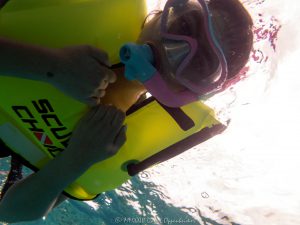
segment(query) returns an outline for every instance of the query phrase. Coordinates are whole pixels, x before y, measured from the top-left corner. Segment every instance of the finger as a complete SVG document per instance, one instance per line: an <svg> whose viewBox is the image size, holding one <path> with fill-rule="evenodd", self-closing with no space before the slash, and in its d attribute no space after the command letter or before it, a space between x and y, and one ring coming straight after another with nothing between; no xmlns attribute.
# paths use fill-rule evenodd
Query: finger
<svg viewBox="0 0 300 225"><path fill-rule="evenodd" d="M80 121L82 121L82 123L85 123L89 121L93 118L97 111L97 107L91 107L89 111L84 115L83 116Z"/></svg>
<svg viewBox="0 0 300 225"><path fill-rule="evenodd" d="M106 106L101 105L97 105L97 106L92 107L90 111L83 117L86 122L90 122L91 121L96 124L100 120L102 119L108 109Z"/></svg>
<svg viewBox="0 0 300 225"><path fill-rule="evenodd" d="M100 70L99 75L98 79L99 77L98 89L103 89L103 90L107 88L110 83L114 83L115 82L117 78L115 73L111 70L106 68L101 67Z"/></svg>
<svg viewBox="0 0 300 225"><path fill-rule="evenodd" d="M93 58L99 63L106 66L107 67L111 67L111 63L109 62L109 58L107 53L97 48L91 46L90 49L90 53Z"/></svg>
<svg viewBox="0 0 300 225"><path fill-rule="evenodd" d="M111 121L112 130L113 129L117 129L121 127L125 119L125 113L121 112L123 111L117 110L114 116Z"/></svg>
<svg viewBox="0 0 300 225"><path fill-rule="evenodd" d="M109 84L108 77L105 78L101 80L99 85L98 88L98 89L102 89L103 90L107 88Z"/></svg>
<svg viewBox="0 0 300 225"><path fill-rule="evenodd" d="M110 155L115 155L120 149L124 144L126 141L126 132L127 126L123 126L119 131L112 141L112 143L109 147L109 148L108 152L109 150Z"/></svg>
<svg viewBox="0 0 300 225"><path fill-rule="evenodd" d="M95 115L95 122L98 121L102 121L106 122L107 121L106 117L111 114L111 107L109 106L102 105L98 105L97 107L97 111Z"/></svg>
<svg viewBox="0 0 300 225"><path fill-rule="evenodd" d="M97 100L105 96L106 92L105 90L99 88L95 90L92 96L93 98L97 98Z"/></svg>
<svg viewBox="0 0 300 225"><path fill-rule="evenodd" d="M94 94L87 98L87 100L85 102L88 106L93 107L94 107L98 106L101 102L100 97L97 95L101 95L100 94L99 92L96 96L96 93L94 93ZM100 93L103 95L105 95L105 93Z"/></svg>
<svg viewBox="0 0 300 225"><path fill-rule="evenodd" d="M108 68L106 68L102 67L101 70L101 74L105 74L105 78L103 79L105 79L110 83L114 83L117 79L117 77L114 71Z"/></svg>
<svg viewBox="0 0 300 225"><path fill-rule="evenodd" d="M109 111L109 114L107 114L107 122L112 130L115 128L112 126L112 125L115 120L117 116L118 112L117 108L113 106L109 106L111 107L110 113Z"/></svg>
<svg viewBox="0 0 300 225"><path fill-rule="evenodd" d="M106 93L106 91L104 90L100 90L102 89L98 90L98 97L100 101L100 98L104 97Z"/></svg>
<svg viewBox="0 0 300 225"><path fill-rule="evenodd" d="M109 106L109 108L106 113L103 117L102 120L104 124L103 126L104 126L111 135L111 141L113 141L115 136L119 131L122 126L125 119L125 114L121 111L117 109L117 108L113 106Z"/></svg>
<svg viewBox="0 0 300 225"><path fill-rule="evenodd" d="M103 129L110 129L111 125L110 123L112 119L111 119L115 114L115 112L116 108L112 106L99 105L98 108L99 106L98 112L97 110L97 115L95 115L95 119L94 121L95 123L99 123L103 124L102 126L98 126L99 131L101 131Z"/></svg>
<svg viewBox="0 0 300 225"><path fill-rule="evenodd" d="M115 138L114 143L114 144L118 150L121 146L123 146L126 141L126 137L127 125L123 125L125 126L122 126L119 132Z"/></svg>
<svg viewBox="0 0 300 225"><path fill-rule="evenodd" d="M108 81L109 83L113 83L116 82L117 78L116 74L111 70L110 71L108 74Z"/></svg>
<svg viewBox="0 0 300 225"><path fill-rule="evenodd" d="M91 107L95 107L98 103L98 99L94 96L90 96L84 100L83 101L84 103Z"/></svg>

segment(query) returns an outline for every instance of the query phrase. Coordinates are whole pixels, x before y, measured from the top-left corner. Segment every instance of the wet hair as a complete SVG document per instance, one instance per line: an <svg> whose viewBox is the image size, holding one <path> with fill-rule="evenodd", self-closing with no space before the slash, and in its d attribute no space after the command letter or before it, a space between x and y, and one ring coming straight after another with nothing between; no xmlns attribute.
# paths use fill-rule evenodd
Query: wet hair
<svg viewBox="0 0 300 225"><path fill-rule="evenodd" d="M208 6L212 14L212 18L218 39L222 47L228 66L228 79L232 78L237 75L244 66L248 62L250 53L252 49L253 43L253 36L252 29L253 23L251 17L248 12L240 2L239 0L210 0Z"/></svg>
<svg viewBox="0 0 300 225"><path fill-rule="evenodd" d="M252 19L248 12L239 0L210 0L208 3L208 7L212 16L213 25L216 37L221 46L227 62L228 70L228 75L227 79L230 79L236 76L249 60L249 56L253 45L253 37L252 28L253 24ZM198 64L191 68L199 68L199 74L210 74L217 68L218 64L215 60L215 55L207 44L208 41L205 34L202 29L199 29L199 25L202 24L203 18L202 14L197 9L198 2L196 0L190 5L191 9L188 15L183 15L179 23L173 25L181 30L182 28L181 34L191 36L200 40L198 43L201 50L197 55L198 60L193 62ZM183 33L185 28L181 26L182 21L191 25L187 25L187 33ZM196 83L198 78L191 77Z"/></svg>
<svg viewBox="0 0 300 225"><path fill-rule="evenodd" d="M228 68L228 80L234 78L246 64L248 62L253 43L253 36L252 29L253 23L250 15L239 0L211 0L207 2L212 18L213 25L216 37L222 49L226 59ZM187 74L186 78L194 81L192 82L201 82L202 79L206 79L205 74L208 75L217 69L219 63L214 53L207 43L208 43L207 37L201 28L203 19L203 15L200 10L196 10L199 6L196 0L193 0L189 6L188 13L185 13L185 10L178 10L178 16L170 24L167 30L173 33L179 33L183 35L191 36L198 39L199 48L201 51L197 52L197 60L194 60L195 66L190 65L189 70L186 70ZM174 90L180 90L183 88L172 76L171 66L167 67L162 67L160 72L166 76L162 76ZM145 24L154 22L160 18L162 11L153 11L145 20ZM194 76L191 74L200 74L200 76Z"/></svg>

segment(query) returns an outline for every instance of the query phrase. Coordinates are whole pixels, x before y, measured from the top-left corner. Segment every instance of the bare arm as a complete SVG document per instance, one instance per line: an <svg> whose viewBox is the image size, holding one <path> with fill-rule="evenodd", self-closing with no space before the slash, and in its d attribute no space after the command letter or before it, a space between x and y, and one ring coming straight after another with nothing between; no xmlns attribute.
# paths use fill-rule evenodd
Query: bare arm
<svg viewBox="0 0 300 225"><path fill-rule="evenodd" d="M11 187L6 194L0 204L0 220L7 222L13 222L28 221L43 217L52 208L63 189L83 173L87 168L87 166L79 166L74 162L72 162L66 154L62 154L54 159L44 168L38 172L20 181ZM63 173L60 171L66 171Z"/></svg>
<svg viewBox="0 0 300 225"><path fill-rule="evenodd" d="M11 76L46 82L53 85L62 91L80 101L93 106L98 103L92 96L99 98L104 96L104 91L108 84L115 81L116 77L112 70L109 69L109 62L107 54L100 50L90 46L76 46L58 49L52 48L47 48L39 46L21 43L3 38L0 37L0 76Z"/></svg>
<svg viewBox="0 0 300 225"><path fill-rule="evenodd" d="M53 160L46 165L43 169L12 186L7 192L0 204L0 221L11 222L15 222L35 220L43 217L53 208L59 196L65 188L86 171L89 167L95 163L103 160L115 154L125 141L125 130L122 124L125 117L123 113L112 107L101 106L93 109L83 118L74 132L67 149Z"/></svg>
<svg viewBox="0 0 300 225"><path fill-rule="evenodd" d="M55 56L55 51L50 49L36 46L19 43L14 41L3 38L0 38L0 75L12 76L31 79L34 80L47 81L51 78L47 77L48 72L55 70L58 60Z"/></svg>

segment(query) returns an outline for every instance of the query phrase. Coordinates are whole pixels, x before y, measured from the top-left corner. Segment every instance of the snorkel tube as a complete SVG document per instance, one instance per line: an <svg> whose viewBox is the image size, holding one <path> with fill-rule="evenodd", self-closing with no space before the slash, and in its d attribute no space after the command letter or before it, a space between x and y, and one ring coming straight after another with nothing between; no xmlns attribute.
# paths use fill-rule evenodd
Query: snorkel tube
<svg viewBox="0 0 300 225"><path fill-rule="evenodd" d="M126 79L131 80L137 80L141 82L142 83L144 83L153 77L156 72L157 72L155 67L153 66L154 60L153 52L152 51L150 46L146 44L142 45L132 44L134 43L128 43L123 46L120 51L120 56L121 62L125 64L125 75Z"/></svg>
<svg viewBox="0 0 300 225"><path fill-rule="evenodd" d="M145 86L152 96L154 96L158 101L167 106L172 107L180 107L187 104L199 99L197 94L187 90L179 92L175 92L172 90L170 88L163 79L159 71L153 66L154 60L154 55L152 50L150 46L146 44L142 45L138 45L133 43L128 43L123 46L120 51L120 58L122 63L125 64L125 75L126 79L131 80L136 80L140 82Z"/></svg>

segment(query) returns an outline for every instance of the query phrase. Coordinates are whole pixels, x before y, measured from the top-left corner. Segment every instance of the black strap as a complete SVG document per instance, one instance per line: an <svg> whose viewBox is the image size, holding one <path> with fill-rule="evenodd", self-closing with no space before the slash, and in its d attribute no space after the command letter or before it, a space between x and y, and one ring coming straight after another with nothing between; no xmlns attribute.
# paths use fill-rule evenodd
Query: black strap
<svg viewBox="0 0 300 225"><path fill-rule="evenodd" d="M194 121L180 108L175 108L169 107L163 104L158 101L157 101L161 106L161 107L165 109L171 117L175 120L178 125L182 130L186 131L194 127L195 125Z"/></svg>
<svg viewBox="0 0 300 225"><path fill-rule="evenodd" d="M155 154L148 158L143 161L136 164L134 163L127 165L127 169L129 176L133 176L142 171L158 163L160 163L172 158L201 143L207 140L216 135L222 133L227 127L222 124L218 124L211 127L207 127L183 140Z"/></svg>
<svg viewBox="0 0 300 225"><path fill-rule="evenodd" d="M23 178L22 170L23 166L21 162L19 161L18 157L14 156L12 156L11 161L11 167L4 185L1 191L0 196L0 200L3 198L9 188L15 183Z"/></svg>
<svg viewBox="0 0 300 225"><path fill-rule="evenodd" d="M182 130L186 131L190 129L195 126L194 121L187 115L184 112L181 108L172 108L164 105L157 100L156 100L153 96L149 98L138 104L133 105L126 113L127 116L133 113L150 103L154 101L157 101L163 109L167 111L169 115L173 118Z"/></svg>

